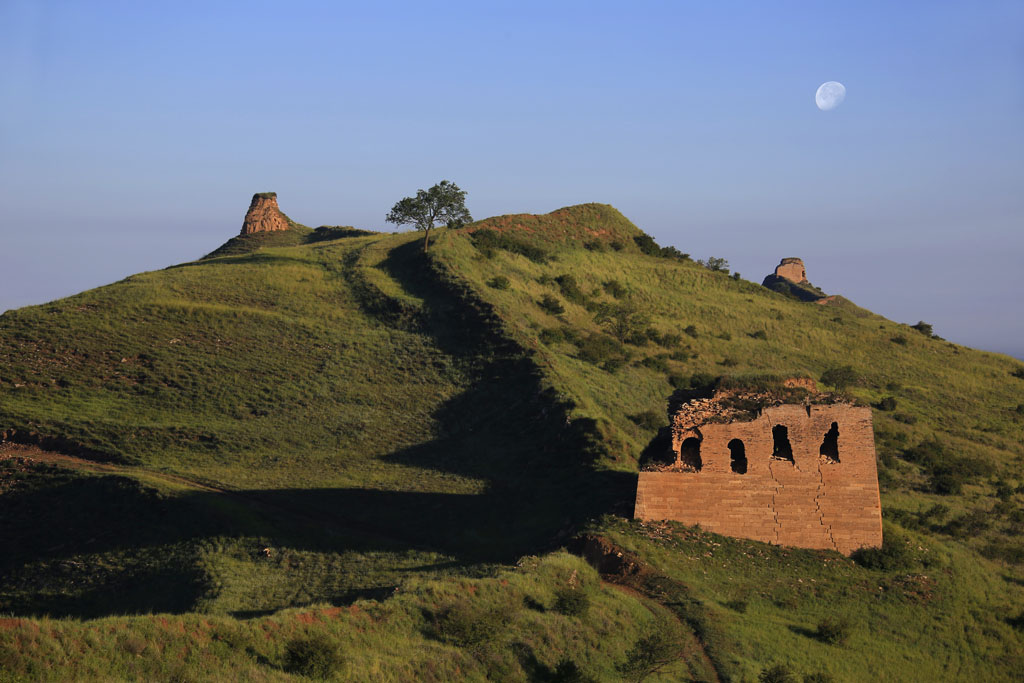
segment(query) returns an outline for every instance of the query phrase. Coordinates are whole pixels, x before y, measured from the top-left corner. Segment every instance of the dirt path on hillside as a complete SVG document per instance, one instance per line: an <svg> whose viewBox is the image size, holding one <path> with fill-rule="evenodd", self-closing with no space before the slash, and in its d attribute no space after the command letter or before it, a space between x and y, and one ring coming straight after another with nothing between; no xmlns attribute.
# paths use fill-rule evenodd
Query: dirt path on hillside
<svg viewBox="0 0 1024 683"><path fill-rule="evenodd" d="M655 612L651 608L652 604L662 608L679 626L683 631L692 635L695 646L695 653L702 664L705 672L713 673L715 683L721 682L716 666L707 653L703 643L693 632L692 627L683 621L675 612L656 600L633 588L602 577L602 585L614 589L639 601L653 614ZM687 666L689 674L695 674L691 667Z"/></svg>
<svg viewBox="0 0 1024 683"><path fill-rule="evenodd" d="M216 493L230 493L229 490L177 475L144 468L95 461L51 451L45 451L34 446L26 446L10 443L2 443L0 447L0 460L17 457L26 458L35 462L53 465L75 470L81 470L99 473L131 476L133 472L140 472L152 477L183 486Z"/></svg>
<svg viewBox="0 0 1024 683"><path fill-rule="evenodd" d="M391 531L326 514L321 510L267 500L258 490L244 491L222 487L215 483L142 467L95 461L52 451L43 450L35 446L27 446L6 442L0 442L0 460L22 458L32 462L46 464L74 470L103 474L123 476L136 479L141 475L198 491L227 497L238 503L279 521L285 518L297 523L302 527L371 541L384 541L402 546L421 549L422 544L412 538L396 535Z"/></svg>

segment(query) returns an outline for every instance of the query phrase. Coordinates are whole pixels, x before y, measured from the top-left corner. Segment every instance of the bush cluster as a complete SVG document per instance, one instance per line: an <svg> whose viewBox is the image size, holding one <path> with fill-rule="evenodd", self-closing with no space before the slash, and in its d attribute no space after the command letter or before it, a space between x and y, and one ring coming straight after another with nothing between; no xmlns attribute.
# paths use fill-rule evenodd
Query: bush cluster
<svg viewBox="0 0 1024 683"><path fill-rule="evenodd" d="M827 617L819 622L816 631L816 638L822 642L832 645L843 645L848 639L852 630L852 624L846 619L842 617Z"/></svg>
<svg viewBox="0 0 1024 683"><path fill-rule="evenodd" d="M929 337L933 336L933 326L923 321L919 321L919 322L909 327L916 330L922 334Z"/></svg>
<svg viewBox="0 0 1024 683"><path fill-rule="evenodd" d="M285 669L289 672L315 679L326 679L332 676L340 667L343 661L339 648L322 634L314 634L307 637L293 639L287 644L285 654Z"/></svg>
<svg viewBox="0 0 1024 683"><path fill-rule="evenodd" d="M915 563L904 538L891 532L883 537L883 544L881 548L860 548L850 556L855 562L865 568L888 571L905 570L912 568Z"/></svg>
<svg viewBox="0 0 1024 683"><path fill-rule="evenodd" d="M664 247L659 246L651 236L644 233L634 237L634 241L641 252L647 255L678 260L690 260L690 255L679 251L676 247L672 246Z"/></svg>
<svg viewBox="0 0 1024 683"><path fill-rule="evenodd" d="M521 255L538 264L544 264L552 260L551 254L545 249L505 233L486 228L474 231L471 236L475 247L486 257L491 258L496 250L502 250Z"/></svg>
<svg viewBox="0 0 1024 683"><path fill-rule="evenodd" d="M581 587L577 586L575 587L563 586L556 589L554 608L556 612L569 616L580 617L584 616L590 608L590 595Z"/></svg>
<svg viewBox="0 0 1024 683"><path fill-rule="evenodd" d="M580 359L599 366L608 371L614 371L623 365L629 358L628 353L620 342L610 336L599 333L591 333L578 342L578 355Z"/></svg>
<svg viewBox="0 0 1024 683"><path fill-rule="evenodd" d="M555 282L557 283L562 294L565 299L571 302L582 306L586 305L586 296L579 286L574 276L566 274L555 277Z"/></svg>
<svg viewBox="0 0 1024 683"><path fill-rule="evenodd" d="M553 315L558 315L564 313L565 311L564 307L557 298L550 294L545 294L536 304L543 310Z"/></svg>
<svg viewBox="0 0 1024 683"><path fill-rule="evenodd" d="M603 282L602 287L606 293L617 299L622 299L628 294L628 290L626 288L621 282L615 279L611 279Z"/></svg>
<svg viewBox="0 0 1024 683"><path fill-rule="evenodd" d="M504 276L496 276L487 281L487 285L498 290L507 290L510 286L510 280Z"/></svg>
<svg viewBox="0 0 1024 683"><path fill-rule="evenodd" d="M879 410L886 411L894 411L897 407L897 399L892 396L888 396L881 399L876 406Z"/></svg>
<svg viewBox="0 0 1024 683"><path fill-rule="evenodd" d="M476 607L466 600L454 604L440 614L435 623L435 633L440 640L463 647L475 647L494 639L507 628L508 623L513 615L511 607L506 605L490 608Z"/></svg>
<svg viewBox="0 0 1024 683"><path fill-rule="evenodd" d="M961 493L963 485L980 476L992 474L995 469L988 463L977 459L951 454L939 441L929 439L903 451L902 456L904 460L918 464L927 472L929 479L929 488L933 492L945 495L957 495Z"/></svg>
<svg viewBox="0 0 1024 683"><path fill-rule="evenodd" d="M827 369L821 376L820 381L824 384L832 386L838 391L842 391L854 384L856 384L861 380L859 375L852 366L847 365L845 366L838 366Z"/></svg>

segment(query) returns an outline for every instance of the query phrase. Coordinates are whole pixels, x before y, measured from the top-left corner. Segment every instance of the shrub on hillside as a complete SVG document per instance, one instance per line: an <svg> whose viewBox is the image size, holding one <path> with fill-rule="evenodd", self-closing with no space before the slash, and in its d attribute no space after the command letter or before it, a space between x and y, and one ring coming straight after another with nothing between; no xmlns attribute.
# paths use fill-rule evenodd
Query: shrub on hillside
<svg viewBox="0 0 1024 683"><path fill-rule="evenodd" d="M710 390L714 388L717 383L717 378L711 374L698 372L690 376L690 387L696 390Z"/></svg>
<svg viewBox="0 0 1024 683"><path fill-rule="evenodd" d="M564 306L555 297L550 294L545 294L537 304L541 309L553 315L558 315L565 312Z"/></svg>
<svg viewBox="0 0 1024 683"><path fill-rule="evenodd" d="M655 411L646 411L628 416L630 420L643 429L654 430L660 429L664 425L665 421L664 417Z"/></svg>
<svg viewBox="0 0 1024 683"><path fill-rule="evenodd" d="M1015 369L1010 373L1014 378L1024 379L1024 366Z"/></svg>
<svg viewBox="0 0 1024 683"><path fill-rule="evenodd" d="M574 276L569 274L563 274L555 278L555 281L558 285L562 294L566 300L581 305L586 305L586 296L579 286Z"/></svg>
<svg viewBox="0 0 1024 683"><path fill-rule="evenodd" d="M959 456L949 452L940 441L934 440L924 441L903 451L903 459L920 465L928 473L930 491L945 495L956 495L961 493L964 484L980 476L992 474L995 470L989 463L973 458Z"/></svg>
<svg viewBox="0 0 1024 683"><path fill-rule="evenodd" d="M859 382L860 378L859 374L854 370L852 366L847 365L845 366L839 366L830 368L823 373L820 381L824 384L832 386L838 391L843 391L848 387Z"/></svg>
<svg viewBox="0 0 1024 683"><path fill-rule="evenodd" d="M675 247L670 245L662 248L659 255L664 258L674 259L676 260L687 261L691 259L690 254L681 252Z"/></svg>
<svg viewBox="0 0 1024 683"><path fill-rule="evenodd" d="M762 670L758 677L759 683L798 683L797 676L788 665L779 663Z"/></svg>
<svg viewBox="0 0 1024 683"><path fill-rule="evenodd" d="M668 623L661 623L656 625L651 633L638 639L626 654L626 659L615 667L625 681L641 681L658 672L673 663L681 660L686 656L688 649L678 627L674 627Z"/></svg>
<svg viewBox="0 0 1024 683"><path fill-rule="evenodd" d="M890 341L897 344L901 345L905 345L909 342L906 337L902 335L897 335L892 337L891 337Z"/></svg>
<svg viewBox="0 0 1024 683"><path fill-rule="evenodd" d="M818 623L815 634L816 638L822 642L831 645L843 645L848 639L852 630L852 626L850 621L842 617L827 617Z"/></svg>
<svg viewBox="0 0 1024 683"><path fill-rule="evenodd" d="M502 232L486 228L472 232L471 238L477 249L484 255L489 258L493 256L495 250L502 250L521 255L532 261L541 264L547 263L551 258L550 254L542 248Z"/></svg>
<svg viewBox="0 0 1024 683"><path fill-rule="evenodd" d="M897 399L891 396L887 396L880 400L876 407L880 410L885 411L894 411L897 407Z"/></svg>
<svg viewBox="0 0 1024 683"><path fill-rule="evenodd" d="M638 346L646 344L648 340L646 332L650 324L650 320L646 313L642 312L634 303L628 301L618 304L599 304L594 317L596 322L601 325L620 341Z"/></svg>
<svg viewBox="0 0 1024 683"><path fill-rule="evenodd" d="M672 246L663 247L659 246L651 236L644 233L634 237L634 242L643 254L652 256L683 261L690 260L690 255L679 251L676 247Z"/></svg>
<svg viewBox="0 0 1024 683"><path fill-rule="evenodd" d="M602 283L602 287L605 292L617 299L623 299L628 293L628 291L624 285L619 281L615 279L609 280Z"/></svg>
<svg viewBox="0 0 1024 683"><path fill-rule="evenodd" d="M548 345L567 341L564 328L546 328L541 330L538 336L541 342Z"/></svg>
<svg viewBox="0 0 1024 683"><path fill-rule="evenodd" d="M702 261L698 261L699 264L703 265L713 272L729 273L729 264L727 259L719 257L709 257L706 262Z"/></svg>
<svg viewBox="0 0 1024 683"><path fill-rule="evenodd" d="M748 335L752 338L760 340L767 340L767 335L766 331L762 330L758 330Z"/></svg>
<svg viewBox="0 0 1024 683"><path fill-rule="evenodd" d="M642 253L652 256L659 256L661 251L660 247L651 236L644 233L633 237L635 243Z"/></svg>
<svg viewBox="0 0 1024 683"><path fill-rule="evenodd" d="M487 285L498 290L507 290L510 286L510 280L504 276L496 276L487 281Z"/></svg>
<svg viewBox="0 0 1024 683"><path fill-rule="evenodd" d="M862 548L855 551L850 557L860 566L870 569L887 571L906 570L914 566L915 562L909 550L907 542L904 538L890 531L883 539L883 544L881 548Z"/></svg>
<svg viewBox="0 0 1024 683"><path fill-rule="evenodd" d="M555 603L554 608L556 612L569 616L582 617L586 614L590 606L590 596L582 587L576 586L562 586L557 589L555 593Z"/></svg>
<svg viewBox="0 0 1024 683"><path fill-rule="evenodd" d="M990 513L979 509L975 509L962 515L957 516L941 526L935 528L939 531L959 539L964 539L976 537L990 527L992 522Z"/></svg>
<svg viewBox="0 0 1024 683"><path fill-rule="evenodd" d="M331 677L340 667L343 661L339 648L323 634L314 634L307 637L293 639L287 644L285 652L285 668L288 672L315 679L326 679Z"/></svg>
<svg viewBox="0 0 1024 683"><path fill-rule="evenodd" d="M658 345L669 349L677 347L682 343L682 335L675 333L660 333L656 328L650 327L644 332L648 339Z"/></svg>
<svg viewBox="0 0 1024 683"><path fill-rule="evenodd" d="M909 327L916 330L922 334L929 337L933 336L933 325L921 321Z"/></svg>
<svg viewBox="0 0 1024 683"><path fill-rule="evenodd" d="M598 680L587 674L572 660L568 658L564 658L556 665L555 669L544 679L554 683L595 683Z"/></svg>
<svg viewBox="0 0 1024 683"><path fill-rule="evenodd" d="M683 329L684 333L693 338L698 338L698 329L692 324Z"/></svg>
<svg viewBox="0 0 1024 683"><path fill-rule="evenodd" d="M477 607L464 599L449 607L440 614L435 623L435 633L440 640L463 647L474 647L493 640L507 628L513 614L510 606L504 605L493 607Z"/></svg>
<svg viewBox="0 0 1024 683"><path fill-rule="evenodd" d="M666 357L658 355L660 356L652 356L646 357L640 362L643 366L661 373L668 373L670 368Z"/></svg>
<svg viewBox="0 0 1024 683"><path fill-rule="evenodd" d="M613 338L600 333L592 333L578 342L578 355L580 359L612 371L617 368L629 358L623 345Z"/></svg>

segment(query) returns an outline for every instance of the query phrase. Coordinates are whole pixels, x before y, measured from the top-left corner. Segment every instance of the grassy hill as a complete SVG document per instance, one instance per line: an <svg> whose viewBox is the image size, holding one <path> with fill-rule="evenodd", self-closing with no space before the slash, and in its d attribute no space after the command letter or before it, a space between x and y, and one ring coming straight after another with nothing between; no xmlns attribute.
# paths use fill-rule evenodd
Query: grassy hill
<svg viewBox="0 0 1024 683"><path fill-rule="evenodd" d="M344 228L293 229L267 240L236 238L205 258L0 317L0 428L10 439L0 452L0 540L7 549L0 570L0 668L15 678L120 677L288 678L319 656L341 678L570 680L574 669L602 680L626 676L657 648L672 655L665 679L744 680L775 664L839 679L1010 679L1020 670L1024 588L1022 441L1024 370L1005 356L962 348L862 310L840 297L825 305L803 302L693 262L676 249L659 247L611 206L590 203L543 215L498 216L441 235L425 257L415 234L376 234ZM727 539L675 525L630 521L638 463L665 420L667 396L725 375L820 376L849 365L851 395L874 410L887 547L855 559ZM644 570L598 574L557 547L578 545L581 532ZM834 639L818 627L834 615L847 616Z"/></svg>

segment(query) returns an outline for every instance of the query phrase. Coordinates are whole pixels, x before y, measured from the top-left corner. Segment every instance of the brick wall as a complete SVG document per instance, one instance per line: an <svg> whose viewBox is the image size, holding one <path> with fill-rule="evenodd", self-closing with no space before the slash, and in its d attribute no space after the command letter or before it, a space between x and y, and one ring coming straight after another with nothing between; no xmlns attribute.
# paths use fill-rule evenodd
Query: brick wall
<svg viewBox="0 0 1024 683"><path fill-rule="evenodd" d="M673 444L677 457L683 439L691 435L700 438L701 471L653 471L640 473L634 516L641 519L678 521L721 534L798 547L832 549L847 554L863 546L879 547L882 540L881 513L870 408L842 404L838 405L783 405L766 408L754 421L673 428ZM774 443L772 428L777 425L787 426L794 461L772 457ZM748 465L745 475L732 471L730 443L734 438L742 441ZM819 453L825 436L835 422L838 427L838 462Z"/></svg>

